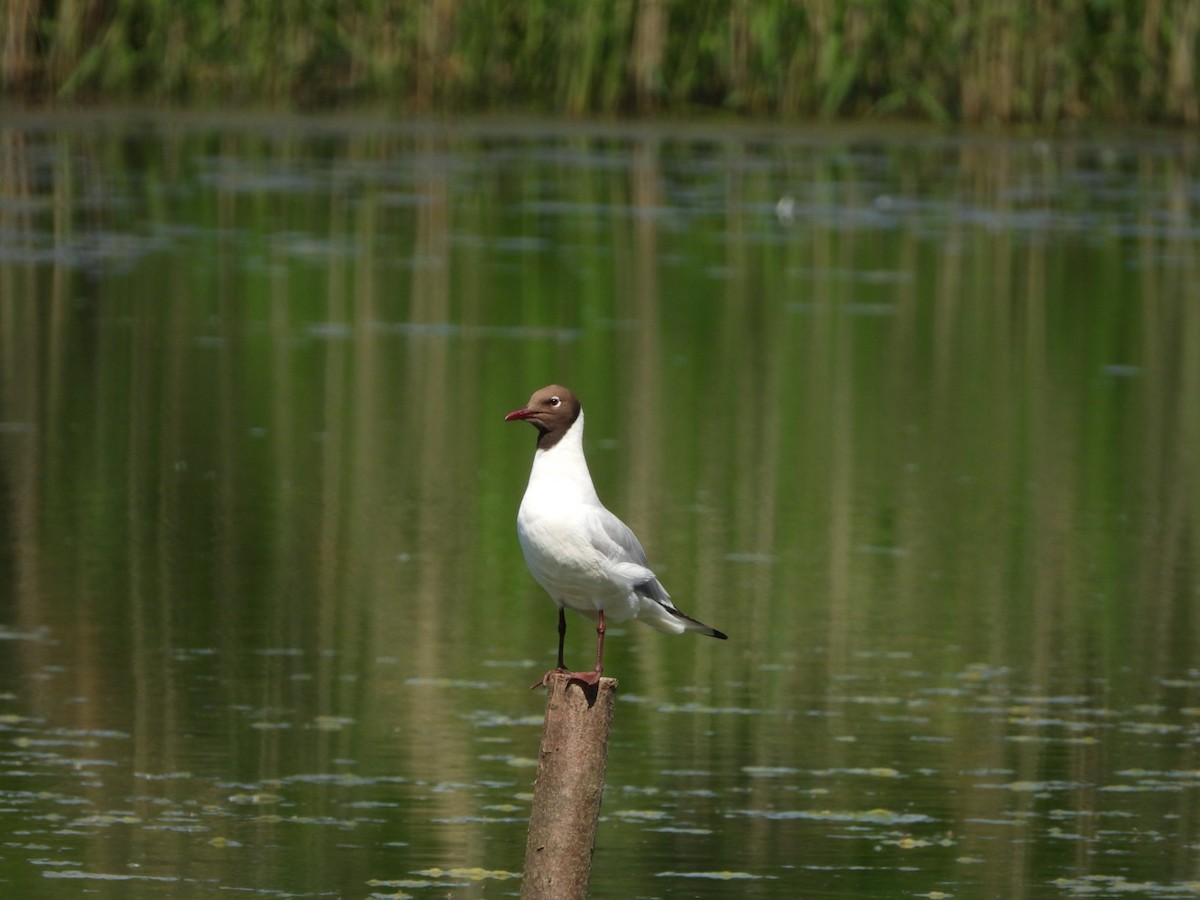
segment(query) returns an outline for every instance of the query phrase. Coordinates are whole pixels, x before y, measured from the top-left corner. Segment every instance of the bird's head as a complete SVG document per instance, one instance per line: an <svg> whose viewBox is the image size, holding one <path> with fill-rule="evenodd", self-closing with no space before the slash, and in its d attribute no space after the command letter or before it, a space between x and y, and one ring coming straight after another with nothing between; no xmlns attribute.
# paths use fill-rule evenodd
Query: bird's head
<svg viewBox="0 0 1200 900"><path fill-rule="evenodd" d="M578 399L568 388L558 385L550 385L535 392L525 407L512 411L505 417L505 421L513 421L522 420L530 422L542 434L564 434L578 418L581 411L581 405Z"/></svg>

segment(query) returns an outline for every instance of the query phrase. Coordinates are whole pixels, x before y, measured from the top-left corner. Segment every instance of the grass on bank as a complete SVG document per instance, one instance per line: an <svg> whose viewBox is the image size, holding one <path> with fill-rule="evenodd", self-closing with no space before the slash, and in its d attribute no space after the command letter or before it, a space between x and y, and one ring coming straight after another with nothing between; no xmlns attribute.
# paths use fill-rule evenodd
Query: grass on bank
<svg viewBox="0 0 1200 900"><path fill-rule="evenodd" d="M574 115L610 115L715 110L784 118L900 115L937 121L1046 123L1073 120L1200 124L1200 3L1183 0L620 0L367 0L351 4L327 0L8 0L0 24L0 90L9 97L38 101L100 101L209 105L277 104L315 108L380 100L408 112L462 112L507 109Z"/></svg>

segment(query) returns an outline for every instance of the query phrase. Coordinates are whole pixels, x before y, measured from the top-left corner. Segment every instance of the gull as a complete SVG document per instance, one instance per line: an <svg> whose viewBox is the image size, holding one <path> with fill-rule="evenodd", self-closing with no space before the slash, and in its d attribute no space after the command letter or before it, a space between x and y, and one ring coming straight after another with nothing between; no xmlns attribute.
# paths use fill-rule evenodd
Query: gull
<svg viewBox="0 0 1200 900"><path fill-rule="evenodd" d="M508 414L505 421L527 421L538 430L537 443L530 477L517 517L518 537L528 569L558 607L558 664L532 687L544 686L555 673L564 673L584 685L597 686L601 677L606 623L637 619L664 633L696 632L724 640L728 636L679 611L651 568L642 546L630 528L602 504L593 485L583 449L584 414L579 399L567 388L553 384L534 392L527 405ZM597 645L594 671L570 672L563 663L567 607L596 622Z"/></svg>

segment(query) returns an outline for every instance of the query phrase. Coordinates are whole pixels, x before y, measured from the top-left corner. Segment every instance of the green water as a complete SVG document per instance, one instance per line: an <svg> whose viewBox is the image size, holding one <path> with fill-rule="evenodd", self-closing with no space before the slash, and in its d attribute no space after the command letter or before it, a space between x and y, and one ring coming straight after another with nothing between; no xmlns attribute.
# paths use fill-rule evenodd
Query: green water
<svg viewBox="0 0 1200 900"><path fill-rule="evenodd" d="M731 635L729 642L661 635L632 622L609 630L606 667L621 683L592 881L594 898L1193 896L1200 892L1200 182L1197 143L1182 134L1048 140L919 132L545 126L491 122L408 125L371 121L7 117L0 126L0 893L7 897L497 897L517 895L543 701L527 688L555 659L555 610L523 567L513 524L533 452L533 430L502 418L546 382L569 384L586 404L588 457L602 498L639 533L661 578L683 609ZM593 649L588 623L571 618L567 662L584 667Z"/></svg>

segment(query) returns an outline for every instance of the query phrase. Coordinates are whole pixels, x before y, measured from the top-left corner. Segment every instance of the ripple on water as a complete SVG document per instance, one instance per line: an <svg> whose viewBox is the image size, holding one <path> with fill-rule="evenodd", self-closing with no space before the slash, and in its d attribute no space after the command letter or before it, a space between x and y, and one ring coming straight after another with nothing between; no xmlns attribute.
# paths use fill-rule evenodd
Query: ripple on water
<svg viewBox="0 0 1200 900"><path fill-rule="evenodd" d="M860 823L895 826L922 823L930 823L937 821L930 816L919 813L901 813L886 809L859 810L780 810L744 809L732 811L734 814L779 821L784 820L808 820L841 823Z"/></svg>
<svg viewBox="0 0 1200 900"><path fill-rule="evenodd" d="M755 874L742 871L727 871L699 871L691 872L669 871L656 873L656 877L665 878L696 879L702 879L718 881L739 881L770 880L775 879L779 876Z"/></svg>
<svg viewBox="0 0 1200 900"><path fill-rule="evenodd" d="M1200 881L1165 883L1145 881L1131 881L1122 876L1098 875L1087 875L1079 877L1057 879L1052 883L1070 896L1107 896L1115 894L1126 894L1147 897L1194 897L1200 895Z"/></svg>

